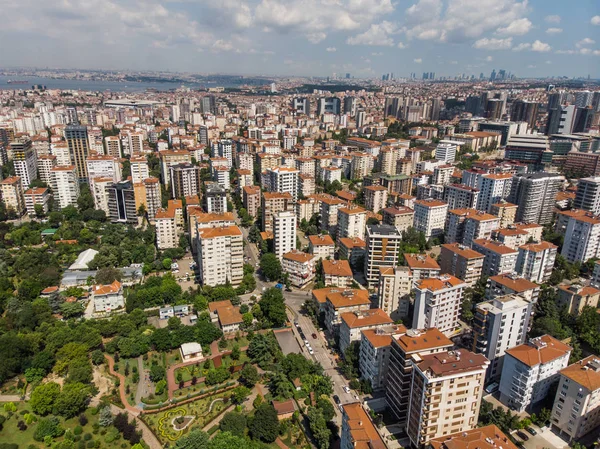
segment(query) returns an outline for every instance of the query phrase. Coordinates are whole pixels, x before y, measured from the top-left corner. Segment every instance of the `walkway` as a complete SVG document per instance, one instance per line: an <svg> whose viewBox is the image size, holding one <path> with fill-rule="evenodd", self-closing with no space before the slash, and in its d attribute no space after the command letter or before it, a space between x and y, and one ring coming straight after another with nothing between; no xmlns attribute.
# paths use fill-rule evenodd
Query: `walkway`
<svg viewBox="0 0 600 449"><path fill-rule="evenodd" d="M0 395L0 402L16 402L25 401L29 400L29 393L23 398L22 396L18 395Z"/></svg>
<svg viewBox="0 0 600 449"><path fill-rule="evenodd" d="M125 391L125 385L126 381L125 376L115 371L114 370L114 364L115 362L113 357L105 353L104 355L108 362L109 373L114 376L120 379L119 392L121 401L127 411L131 414L137 417L139 414L139 409L136 407L130 405L127 399L127 395Z"/></svg>
<svg viewBox="0 0 600 449"><path fill-rule="evenodd" d="M139 356L137 359L139 380L136 391L135 402L137 406L141 408L142 398L145 397L154 392L155 387L154 383L150 380L149 371L144 369L143 360L143 356Z"/></svg>

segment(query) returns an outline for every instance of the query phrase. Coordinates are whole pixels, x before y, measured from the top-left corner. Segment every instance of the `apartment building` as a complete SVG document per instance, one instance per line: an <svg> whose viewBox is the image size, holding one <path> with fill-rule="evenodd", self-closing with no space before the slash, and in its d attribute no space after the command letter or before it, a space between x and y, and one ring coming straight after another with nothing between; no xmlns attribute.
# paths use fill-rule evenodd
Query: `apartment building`
<svg viewBox="0 0 600 449"><path fill-rule="evenodd" d="M342 421L340 449L353 449L362 448L385 449L385 444L371 420L368 414L362 407L361 403L357 402L356 403L346 404L342 405Z"/></svg>
<svg viewBox="0 0 600 449"><path fill-rule="evenodd" d="M489 211L492 215L496 215L500 220L499 228L506 228L514 223L515 223L518 206L503 200L499 202L492 204Z"/></svg>
<svg viewBox="0 0 600 449"><path fill-rule="evenodd" d="M320 222L320 230L326 231L331 235L337 235L338 215L338 209L345 207L345 202L335 197L323 195L319 197L320 205L320 213L321 217Z"/></svg>
<svg viewBox="0 0 600 449"><path fill-rule="evenodd" d="M292 203L292 196L288 193L283 193L263 192L262 195L261 205L262 223L262 231L269 231L273 232L273 216L279 212L289 210Z"/></svg>
<svg viewBox="0 0 600 449"><path fill-rule="evenodd" d="M494 299L495 297L514 294L518 295L533 303L537 302L540 290L540 286L523 278L517 276L513 274L504 274L490 277L487 284L485 297L488 299Z"/></svg>
<svg viewBox="0 0 600 449"><path fill-rule="evenodd" d="M220 186L227 191L231 189L230 172L228 168L224 166L219 165L212 168L211 172L212 176L212 180Z"/></svg>
<svg viewBox="0 0 600 449"><path fill-rule="evenodd" d="M361 332L368 329L375 329L393 324L393 320L381 309L370 309L343 313L340 315L339 336L339 345L340 351L343 355L352 342L361 340Z"/></svg>
<svg viewBox="0 0 600 449"><path fill-rule="evenodd" d="M359 358L359 363L361 378L370 383L371 387L376 391L383 390L387 382L392 340L394 334L402 334L406 333L406 328L402 325L390 325L381 327L374 329L366 329L361 332Z"/></svg>
<svg viewBox="0 0 600 449"><path fill-rule="evenodd" d="M365 236L366 218L367 214L366 210L359 207L339 207L337 210L337 238L338 242L342 238L352 238L357 237L364 240Z"/></svg>
<svg viewBox="0 0 600 449"><path fill-rule="evenodd" d="M243 238L241 230L236 226L225 226L213 228L204 228L198 230L196 261L198 265L201 284L210 286L223 285L229 283L234 286L240 285L243 277L243 265L244 261L243 250Z"/></svg>
<svg viewBox="0 0 600 449"><path fill-rule="evenodd" d="M386 188L382 186L365 186L364 189L365 205L367 209L377 213L386 207L387 203L388 192Z"/></svg>
<svg viewBox="0 0 600 449"><path fill-rule="evenodd" d="M261 192L260 187L256 186L244 186L242 190L243 201L243 205L247 212L251 217L256 218L260 210L261 204Z"/></svg>
<svg viewBox="0 0 600 449"><path fill-rule="evenodd" d="M557 252L557 246L543 240L541 243L532 243L521 246L518 249L519 253L517 258L516 269L516 273L528 280L540 284L545 283L550 277L553 270Z"/></svg>
<svg viewBox="0 0 600 449"><path fill-rule="evenodd" d="M105 191L107 198L108 216L112 223L125 223L133 225L138 225L138 218L136 205L134 188L131 181L112 182L105 186Z"/></svg>
<svg viewBox="0 0 600 449"><path fill-rule="evenodd" d="M566 437L570 441L580 438L588 434L600 425L600 358L592 355L561 370L556 397L554 401L551 418L551 425L562 437Z"/></svg>
<svg viewBox="0 0 600 449"><path fill-rule="evenodd" d="M191 153L186 150L165 150L163 151L159 151L160 163L162 179L164 185L168 185L171 183L170 172L170 166L181 163L191 163Z"/></svg>
<svg viewBox="0 0 600 449"><path fill-rule="evenodd" d="M464 292L464 290L467 286L463 281L451 275L446 274L433 278L423 279L416 284L415 291L415 298L414 313L412 327L416 329L426 329L435 327L448 336L453 335L456 330L459 326L459 314Z"/></svg>
<svg viewBox="0 0 600 449"><path fill-rule="evenodd" d="M575 199L573 203L573 208L576 209L588 211L596 215L600 215L600 176L593 176L595 177L582 178L577 181L577 189Z"/></svg>
<svg viewBox="0 0 600 449"><path fill-rule="evenodd" d="M441 269L436 260L426 254L417 254L405 253L403 256L407 266L408 266L413 280L413 284L416 285L420 280L438 276Z"/></svg>
<svg viewBox="0 0 600 449"><path fill-rule="evenodd" d="M379 269L383 267L393 267L397 265L402 237L395 227L388 225L366 225L366 258L364 268L364 273L367 281L370 288L374 288L377 284L379 275Z"/></svg>
<svg viewBox="0 0 600 449"><path fill-rule="evenodd" d="M289 274L289 279L292 285L298 288L303 288L315 279L315 256L297 250L293 250L283 255L282 260L282 268L284 272Z"/></svg>
<svg viewBox="0 0 600 449"><path fill-rule="evenodd" d="M107 155L94 155L88 157L85 162L89 180L91 182L96 178L110 178L116 183L122 179L121 170L121 164L118 159Z"/></svg>
<svg viewBox="0 0 600 449"><path fill-rule="evenodd" d="M233 213L229 212L219 213L204 213L200 207L192 207L187 210L189 226L188 230L192 244L192 251L195 252L197 248L196 242L200 229L226 227L236 225Z"/></svg>
<svg viewBox="0 0 600 449"><path fill-rule="evenodd" d="M332 238L328 235L312 235L308 236L309 244L309 253L314 255L318 259L333 259L335 250L335 244Z"/></svg>
<svg viewBox="0 0 600 449"><path fill-rule="evenodd" d="M53 155L38 155L37 162L37 168L38 176L40 180L48 185L52 184L51 183L51 170L57 165L57 157Z"/></svg>
<svg viewBox="0 0 600 449"><path fill-rule="evenodd" d="M79 180L76 168L73 164L69 166L56 166L51 170L52 180L51 186L53 191L55 203L60 209L64 208L70 205L76 206L80 193L79 184Z"/></svg>
<svg viewBox="0 0 600 449"><path fill-rule="evenodd" d="M119 309L123 309L125 306L122 284L116 280L111 284L105 285L96 285L92 286L91 299L94 305L94 311L97 313L109 313Z"/></svg>
<svg viewBox="0 0 600 449"><path fill-rule="evenodd" d="M384 267L380 268L377 293L377 306L394 319L401 319L408 317L410 301L409 297L412 287L412 278L410 269L407 267L398 267Z"/></svg>
<svg viewBox="0 0 600 449"><path fill-rule="evenodd" d="M178 246L178 235L174 209L158 209L155 214L154 219L155 220L157 244L159 250L162 250L170 248L174 248Z"/></svg>
<svg viewBox="0 0 600 449"><path fill-rule="evenodd" d="M564 243L560 254L567 259L570 263L579 262L583 263L592 258L597 258L600 254L600 218L590 214L570 216L566 229Z"/></svg>
<svg viewBox="0 0 600 449"><path fill-rule="evenodd" d="M586 285L580 282L564 282L558 286L557 306L559 309L566 308L567 313L577 316L580 315L584 307L591 307L595 309L597 308L600 297L600 290L590 285Z"/></svg>
<svg viewBox="0 0 600 449"><path fill-rule="evenodd" d="M29 138L21 138L14 141L9 144L9 153L13 161L15 173L16 176L21 178L22 186L29 186L34 179L37 179L37 173L36 169L37 161L36 153Z"/></svg>
<svg viewBox="0 0 600 449"><path fill-rule="evenodd" d="M483 239L473 240L472 249L484 255L484 263L482 271L482 276L494 276L499 274L512 273L515 271L516 263L518 252L514 249L494 241Z"/></svg>
<svg viewBox="0 0 600 449"><path fill-rule="evenodd" d="M447 435L431 440L429 444L432 449L453 449L462 448L495 449L499 448L510 449L517 449L517 446L495 425L491 424L486 426L480 427L464 432L459 432L451 435Z"/></svg>
<svg viewBox="0 0 600 449"><path fill-rule="evenodd" d="M366 243L363 239L356 238L343 238L338 242L339 250L338 254L340 259L345 259L349 261L352 267L360 271L364 269L364 264L366 256Z"/></svg>
<svg viewBox="0 0 600 449"><path fill-rule="evenodd" d="M551 223L554 211L556 195L560 189L565 180L564 176L551 173L540 172L531 174L517 174L513 176L510 196L508 201L518 206L516 219L520 222L527 223L535 223L543 225Z"/></svg>
<svg viewBox="0 0 600 449"><path fill-rule="evenodd" d="M477 304L473 324L473 351L483 354L491 362L486 376L488 381L492 379L496 380L501 374L505 351L510 348L524 343L529 326L533 304L517 295L496 296L494 299Z"/></svg>
<svg viewBox="0 0 600 449"><path fill-rule="evenodd" d="M274 252L280 261L283 257L283 255L290 252L296 248L296 229L297 219L295 214L291 211L282 211L273 215L273 226Z"/></svg>
<svg viewBox="0 0 600 449"><path fill-rule="evenodd" d="M450 274L464 281L468 287L473 287L481 277L485 256L463 245L456 243L449 243L441 246L440 263L441 274Z"/></svg>
<svg viewBox="0 0 600 449"><path fill-rule="evenodd" d="M171 182L171 192L173 198L182 198L188 196L197 196L201 189L201 168L190 163L179 163L169 166Z"/></svg>
<svg viewBox="0 0 600 449"><path fill-rule="evenodd" d="M552 384L559 378L559 371L567 367L569 358L572 348L549 335L544 335L539 337L531 339L526 343L506 350L499 387L501 402L512 409L521 412L545 398L548 394Z"/></svg>
<svg viewBox="0 0 600 449"><path fill-rule="evenodd" d="M350 287L353 281L353 274L349 262L346 260L322 260L322 268L325 285L329 286L346 287Z"/></svg>
<svg viewBox="0 0 600 449"><path fill-rule="evenodd" d="M205 189L203 197L204 207L207 213L222 213L228 211L227 198L227 190L217 183L215 182L205 182Z"/></svg>
<svg viewBox="0 0 600 449"><path fill-rule="evenodd" d="M487 174L479 176L477 187L480 191L478 198L477 209L486 212L490 211L492 205L506 199L510 195L512 182L512 175L508 174Z"/></svg>
<svg viewBox="0 0 600 449"><path fill-rule="evenodd" d="M302 174L298 175L298 195L304 196L305 198L311 195L315 194L316 188L315 178L313 176Z"/></svg>
<svg viewBox="0 0 600 449"><path fill-rule="evenodd" d="M391 207L383 209L382 214L382 218L383 224L394 226L401 233L405 231L409 228L413 226L414 218L414 210L407 207L400 206L398 207Z"/></svg>
<svg viewBox="0 0 600 449"><path fill-rule="evenodd" d="M30 216L36 215L35 208L38 204L45 215L49 210L51 195L48 188L32 188L25 191L24 194L25 208Z"/></svg>
<svg viewBox="0 0 600 449"><path fill-rule="evenodd" d="M261 176L261 182L264 189L270 192L289 193L292 197L294 201L297 199L299 190L298 185L298 179L299 171L293 168L285 167L279 167L267 169Z"/></svg>
<svg viewBox="0 0 600 449"><path fill-rule="evenodd" d="M161 206L162 198L161 196L160 183L158 178L151 177L145 179L140 183L134 184L134 190L136 205L136 210L139 210L140 205L144 204L146 210L147 216L151 223L153 223L156 213Z"/></svg>
<svg viewBox="0 0 600 449"><path fill-rule="evenodd" d="M12 176L5 179L0 182L0 195L8 211L12 211L17 217L21 217L26 211L26 205L23 191L22 180L19 176Z"/></svg>
<svg viewBox="0 0 600 449"><path fill-rule="evenodd" d="M372 156L366 153L353 153L350 155L352 158L350 166L351 178L358 180L362 179L368 175L372 169L373 164L373 160Z"/></svg>
<svg viewBox="0 0 600 449"><path fill-rule="evenodd" d="M370 309L371 303L369 299L369 295L367 290L331 288L326 290L325 300L321 306L325 314L325 324L328 331L331 335L336 335L341 321L341 315L345 313L362 312ZM313 296L319 292L315 290L313 290Z"/></svg>
<svg viewBox="0 0 600 449"><path fill-rule="evenodd" d="M417 200L414 204L414 221L413 226L416 230L424 233L426 238L436 237L444 234L444 231L448 206L445 202L439 200L428 199L424 200Z"/></svg>
<svg viewBox="0 0 600 449"><path fill-rule="evenodd" d="M412 361L413 367L408 414L407 433L412 444L417 447L427 446L431 440L446 435L469 431L476 427L482 398L485 375L489 362L483 355L461 350L422 355Z"/></svg>
<svg viewBox="0 0 600 449"><path fill-rule="evenodd" d="M462 184L449 184L444 187L444 191L442 199L448 204L448 210L459 209L474 209L477 207L479 194L480 193L478 189Z"/></svg>
<svg viewBox="0 0 600 449"><path fill-rule="evenodd" d="M117 158L121 158L121 142L118 136L106 136L104 140L106 150L106 154Z"/></svg>

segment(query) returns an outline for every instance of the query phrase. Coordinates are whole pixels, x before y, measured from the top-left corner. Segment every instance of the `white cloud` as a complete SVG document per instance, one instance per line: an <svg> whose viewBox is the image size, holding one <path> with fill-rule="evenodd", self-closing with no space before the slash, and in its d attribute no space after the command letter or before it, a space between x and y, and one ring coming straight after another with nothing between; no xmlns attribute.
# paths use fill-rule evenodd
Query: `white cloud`
<svg viewBox="0 0 600 449"><path fill-rule="evenodd" d="M328 52L335 52L337 51L336 47L327 47L326 50Z"/></svg>
<svg viewBox="0 0 600 449"><path fill-rule="evenodd" d="M548 60L544 62L546 63L544 64L552 64L552 61Z"/></svg>
<svg viewBox="0 0 600 449"><path fill-rule="evenodd" d="M522 51L531 49L531 44L529 43L520 43L511 50L516 51Z"/></svg>
<svg viewBox="0 0 600 449"><path fill-rule="evenodd" d="M532 68L536 68L536 65L533 65L531 64L526 67L531 69Z"/></svg>
<svg viewBox="0 0 600 449"><path fill-rule="evenodd" d="M473 45L473 47L478 49L493 50L504 50L512 48L512 38L509 37L505 39L489 38L483 38L476 41Z"/></svg>
<svg viewBox="0 0 600 449"><path fill-rule="evenodd" d="M371 56L383 56L383 52L373 52L372 51Z"/></svg>
<svg viewBox="0 0 600 449"><path fill-rule="evenodd" d="M546 31L547 34L558 34L563 32L563 29L561 28L557 28L551 27L553 28L548 28Z"/></svg>
<svg viewBox="0 0 600 449"><path fill-rule="evenodd" d="M394 40L391 35L397 33L397 27L393 22L384 21L379 24L372 24L368 30L355 36L350 37L346 40L347 44L352 45L386 46L394 46Z"/></svg>
<svg viewBox="0 0 600 449"><path fill-rule="evenodd" d="M527 18L523 18L511 22L508 26L499 28L497 31L498 34L503 35L507 35L511 36L527 34L530 30L532 26L532 22Z"/></svg>
<svg viewBox="0 0 600 449"><path fill-rule="evenodd" d="M532 43L531 50L537 52L548 52L553 48L548 44L537 40Z"/></svg>
<svg viewBox="0 0 600 449"><path fill-rule="evenodd" d="M595 44L595 41L592 39L587 37L579 41L575 44L577 48L581 48L587 46Z"/></svg>
<svg viewBox="0 0 600 449"><path fill-rule="evenodd" d="M401 42L398 42L397 47L398 48L403 49L407 48L405 44Z"/></svg>
<svg viewBox="0 0 600 449"><path fill-rule="evenodd" d="M561 17L558 15L549 15L545 17L545 21L548 23L560 23L561 21Z"/></svg>
<svg viewBox="0 0 600 449"><path fill-rule="evenodd" d="M493 61L493 57L492 56L488 56L484 59L488 62L489 62Z"/></svg>
<svg viewBox="0 0 600 449"><path fill-rule="evenodd" d="M594 25L600 25L600 15L596 15L598 16L593 16L591 19L591 24Z"/></svg>
<svg viewBox="0 0 600 449"><path fill-rule="evenodd" d="M311 43L316 44L324 40L327 36L324 32L316 32L312 33L307 33L306 37Z"/></svg>
<svg viewBox="0 0 600 449"><path fill-rule="evenodd" d="M414 62L418 64L421 64L422 62L422 58L417 58L413 60L415 61Z"/></svg>

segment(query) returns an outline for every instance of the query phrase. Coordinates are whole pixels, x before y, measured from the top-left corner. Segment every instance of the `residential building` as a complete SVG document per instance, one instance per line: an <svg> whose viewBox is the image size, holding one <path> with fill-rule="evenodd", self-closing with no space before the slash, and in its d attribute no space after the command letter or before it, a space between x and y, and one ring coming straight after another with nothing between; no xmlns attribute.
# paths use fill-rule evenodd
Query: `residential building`
<svg viewBox="0 0 600 449"><path fill-rule="evenodd" d="M519 253L517 259L515 272L522 277L530 281L542 284L548 281L552 273L557 252L557 246L543 240L541 243L532 243L521 246L518 249Z"/></svg>
<svg viewBox="0 0 600 449"><path fill-rule="evenodd" d="M369 299L369 295L367 290L335 288L326 289L324 305L322 306L325 314L325 324L326 328L331 335L336 335L341 321L341 315L345 313L366 311L370 309L371 303ZM317 290L313 290L313 296L318 292Z"/></svg>
<svg viewBox="0 0 600 449"><path fill-rule="evenodd" d="M122 180L121 171L121 164L118 159L111 156L99 155L92 155L87 158L85 162L88 177L91 183L96 178L110 178L115 182Z"/></svg>
<svg viewBox="0 0 600 449"><path fill-rule="evenodd" d="M368 329L375 329L384 326L393 324L393 320L381 309L369 309L366 310L342 313L340 316L341 320L339 328L339 345L340 351L343 355L352 342L361 340L361 332Z"/></svg>
<svg viewBox="0 0 600 449"><path fill-rule="evenodd" d="M440 264L441 274L450 274L464 281L468 287L473 287L481 277L485 256L463 245L455 243L441 245Z"/></svg>
<svg viewBox="0 0 600 449"><path fill-rule="evenodd" d="M364 268L365 277L368 283L369 287L374 288L377 284L379 276L379 268L384 267L393 267L397 265L402 237L395 227L388 225L366 225L366 258Z"/></svg>
<svg viewBox="0 0 600 449"><path fill-rule="evenodd" d="M577 181L577 190L573 206L573 208L588 211L596 215L600 215L600 176L593 176L595 177L582 178Z"/></svg>
<svg viewBox="0 0 600 449"><path fill-rule="evenodd" d="M526 343L506 350L499 387L501 402L512 409L521 412L545 398L548 394L553 383L559 379L559 371L567 366L572 348L549 335L544 335L539 337L531 339Z"/></svg>
<svg viewBox="0 0 600 449"><path fill-rule="evenodd" d="M482 211L478 211L474 209L458 209L449 211L446 225L447 231L447 243L460 243L468 247L472 246L474 240L479 239L491 239L492 232L499 227L500 218Z"/></svg>
<svg viewBox="0 0 600 449"><path fill-rule="evenodd" d="M236 226L222 226L224 227L198 229L196 261L198 265L200 280L203 285L215 286L230 283L235 287L241 283L243 276L243 238L241 230Z"/></svg>
<svg viewBox="0 0 600 449"><path fill-rule="evenodd" d="M457 149L457 145L450 143L440 143L436 146L435 153L435 159L443 161L447 163L451 163L455 161Z"/></svg>
<svg viewBox="0 0 600 449"><path fill-rule="evenodd" d="M162 197L161 196L160 184L158 178L152 177L145 179L140 183L134 184L134 189L136 205L136 211L143 204L146 210L147 216L151 223L153 223L156 213L161 206Z"/></svg>
<svg viewBox="0 0 600 449"><path fill-rule="evenodd" d="M387 382L392 340L392 335L399 333L406 333L406 328L402 325L391 325L375 328L377 329L366 329L361 332L359 357L359 367L361 379L369 382L374 391L379 391L384 389Z"/></svg>
<svg viewBox="0 0 600 449"><path fill-rule="evenodd" d="M510 195L513 179L510 174L486 174L479 177L478 188L480 190L478 198L477 209L487 212L491 211L491 206L505 199Z"/></svg>
<svg viewBox="0 0 600 449"><path fill-rule="evenodd" d="M37 162L37 168L38 176L40 180L48 185L52 184L51 183L51 170L57 165L57 157L53 155L38 155Z"/></svg>
<svg viewBox="0 0 600 449"><path fill-rule="evenodd" d="M161 169L162 181L164 185L168 185L171 183L170 172L170 166L181 163L191 163L191 153L186 150L165 150L159 152L160 161L161 163Z"/></svg>
<svg viewBox="0 0 600 449"><path fill-rule="evenodd" d="M119 136L106 136L104 140L106 149L105 154L109 155L116 158L121 158L121 142Z"/></svg>
<svg viewBox="0 0 600 449"><path fill-rule="evenodd" d="M22 181L19 176L12 176L0 181L0 195L6 207L7 211L13 211L16 217L21 217L26 211L26 205L23 190Z"/></svg>
<svg viewBox="0 0 600 449"><path fill-rule="evenodd" d="M174 164L169 167L170 172L172 196L177 199L187 196L195 196L201 191L201 168L190 163L180 163L178 164Z"/></svg>
<svg viewBox="0 0 600 449"><path fill-rule="evenodd" d="M489 211L492 215L496 215L500 220L499 228L506 228L515 223L518 206L514 204L501 200L500 202L492 204Z"/></svg>
<svg viewBox="0 0 600 449"><path fill-rule="evenodd" d="M501 244L497 242L485 239L473 240L472 249L484 255L485 256L482 274L484 276L493 276L501 274L510 274L515 271L518 251L505 245Z"/></svg>
<svg viewBox="0 0 600 449"><path fill-rule="evenodd" d="M288 274L291 284L299 288L303 288L315 279L315 259L313 255L296 250L293 250L284 254L282 258L282 266L283 272Z"/></svg>
<svg viewBox="0 0 600 449"><path fill-rule="evenodd" d="M205 191L203 197L205 210L209 213L222 213L228 211L227 202L227 193L226 189L221 186L217 183L213 182L205 182Z"/></svg>
<svg viewBox="0 0 600 449"><path fill-rule="evenodd" d="M416 230L424 233L427 239L443 235L448 207L447 203L439 200L427 199L423 200L417 200L414 204L414 222L413 226Z"/></svg>
<svg viewBox="0 0 600 449"><path fill-rule="evenodd" d="M356 237L354 238L343 238L339 240L339 250L338 255L340 259L345 259L349 261L351 265L356 271L360 271L364 270L364 266L366 255L366 241Z"/></svg>
<svg viewBox="0 0 600 449"><path fill-rule="evenodd" d="M463 281L449 274L445 274L434 278L423 279L416 284L415 291L415 300L414 313L412 327L415 329L426 329L435 327L448 336L453 335L456 330L459 326L459 313L463 297L464 290L467 286Z"/></svg>
<svg viewBox="0 0 600 449"><path fill-rule="evenodd" d="M440 267L435 259L426 254L420 254L404 253L403 257L410 270L414 285L416 285L420 280L438 276L440 273Z"/></svg>
<svg viewBox="0 0 600 449"><path fill-rule="evenodd" d="M386 267L380 268L377 295L377 306L394 319L408 318L410 301L409 297L412 287L412 279L410 269L407 267Z"/></svg>
<svg viewBox="0 0 600 449"><path fill-rule="evenodd" d="M480 427L470 430L440 437L432 440L429 442L431 449L454 449L461 448L496 449L501 447L505 449L517 449L517 447L494 423L486 426Z"/></svg>
<svg viewBox="0 0 600 449"><path fill-rule="evenodd" d="M86 182L88 177L86 161L89 156L89 141L88 130L86 126L72 125L68 125L64 131L65 138L68 146L71 160L75 167L79 181Z"/></svg>
<svg viewBox="0 0 600 449"><path fill-rule="evenodd" d="M367 209L377 213L386 207L387 202L388 192L386 188L382 186L369 186L365 187L364 186L365 205Z"/></svg>
<svg viewBox="0 0 600 449"><path fill-rule="evenodd" d="M264 192L262 194L261 208L262 220L262 231L269 231L273 232L273 216L279 212L289 210L292 203L292 196L288 193Z"/></svg>
<svg viewBox="0 0 600 449"><path fill-rule="evenodd" d="M178 246L178 238L177 227L175 217L175 209L158 209L156 212L154 217L156 229L157 246L159 250L162 250L170 248L174 248Z"/></svg>
<svg viewBox="0 0 600 449"><path fill-rule="evenodd" d="M426 330L408 329L406 333L393 335L391 347L387 381L385 385L386 393L386 402L401 427L405 428L408 414L413 366L412 359L418 360L422 355L438 353L446 351L453 347L453 342L436 328Z"/></svg>
<svg viewBox="0 0 600 449"><path fill-rule="evenodd" d="M551 420L552 429L558 432L561 437L565 437L570 441L580 438L588 434L600 425L600 358L592 355L567 367L560 371L557 393L553 405Z"/></svg>
<svg viewBox="0 0 600 449"><path fill-rule="evenodd" d="M322 260L322 268L325 285L329 286L346 287L350 287L353 281L353 274L349 262L346 260Z"/></svg>
<svg viewBox="0 0 600 449"><path fill-rule="evenodd" d="M320 202L320 228L322 231L326 231L331 235L337 235L338 215L338 210L345 205L344 201L328 195L324 195L319 198Z"/></svg>
<svg viewBox="0 0 600 449"><path fill-rule="evenodd" d="M482 398L485 374L489 362L484 356L462 350L423 355L412 361L413 367L408 414L407 433L412 444L417 447L427 446L431 440L449 434L466 432L476 427Z"/></svg>
<svg viewBox="0 0 600 449"><path fill-rule="evenodd" d="M308 235L309 245L309 253L314 255L318 259L334 259L335 244L332 238L328 235Z"/></svg>
<svg viewBox="0 0 600 449"><path fill-rule="evenodd" d="M342 405L342 421L340 449L355 449L362 448L385 449L386 446L379 433L375 427L368 414L362 407L361 403L357 402L356 403L346 404Z"/></svg>
<svg viewBox="0 0 600 449"><path fill-rule="evenodd" d="M397 207L390 207L383 209L382 214L383 224L391 225L395 227L401 233L406 231L413 226L414 218L414 210L407 207L399 206Z"/></svg>
<svg viewBox="0 0 600 449"><path fill-rule="evenodd" d="M94 305L94 311L97 313L108 313L125 308L125 303L122 285L119 281L115 280L112 284L104 285L96 285L92 286L92 301Z"/></svg>
<svg viewBox="0 0 600 449"><path fill-rule="evenodd" d="M296 248L296 229L297 219L295 214L291 211L282 211L273 215L273 228L274 248L274 252L280 261L284 254L288 253Z"/></svg>
<svg viewBox="0 0 600 449"><path fill-rule="evenodd" d="M238 306L233 305L230 300L224 300L220 301L214 301L209 303L208 306L212 323L217 323L225 335L240 331L240 326L243 322L243 317Z"/></svg>
<svg viewBox="0 0 600 449"><path fill-rule="evenodd" d="M529 326L532 313L533 304L517 295L498 296L491 300L482 302L476 305L473 327L473 351L483 354L491 362L487 375L488 380L497 380L501 374L505 351L510 348L524 343Z"/></svg>
<svg viewBox="0 0 600 449"><path fill-rule="evenodd" d="M299 171L293 168L285 167L281 166L276 168L268 169L262 175L262 185L265 190L270 192L289 193L292 197L294 201L297 199L299 190L298 185L298 179Z"/></svg>
<svg viewBox="0 0 600 449"><path fill-rule="evenodd" d="M462 184L451 184L445 186L442 199L448 204L448 210L459 209L474 209L477 207L479 195L480 193L478 189Z"/></svg>
<svg viewBox="0 0 600 449"><path fill-rule="evenodd" d="M105 188L107 197L108 212L109 210L108 216L112 223L125 223L134 225L138 225L138 218L136 205L134 188L132 182L128 180L126 181L115 182L108 184Z"/></svg>
<svg viewBox="0 0 600 449"><path fill-rule="evenodd" d="M41 206L41 208L44 214L48 212L51 198L51 195L48 188L32 188L24 191L24 196L25 206L29 215L36 215L35 206L37 205Z"/></svg>
<svg viewBox="0 0 600 449"><path fill-rule="evenodd" d="M372 156L366 153L351 153L352 160L350 165L351 179L355 179L357 180L364 179L370 172L372 167L373 161Z"/></svg>
<svg viewBox="0 0 600 449"><path fill-rule="evenodd" d="M535 223L543 225L551 223L555 206L555 201L556 195L565 179L563 175L541 172L530 174L517 174L513 176L509 201L518 206L516 219L520 222L527 223Z"/></svg>
<svg viewBox="0 0 600 449"><path fill-rule="evenodd" d="M495 297L513 294L519 295L530 302L535 303L539 297L540 289L539 285L517 276L513 274L503 274L490 277L487 284L485 297L488 299L494 299Z"/></svg>
<svg viewBox="0 0 600 449"><path fill-rule="evenodd" d="M231 190L230 173L229 169L225 166L218 165L213 167L211 171L212 180L224 189Z"/></svg>
<svg viewBox="0 0 600 449"><path fill-rule="evenodd" d="M253 218L257 218L260 210L261 202L261 192L260 187L256 186L244 186L242 190L243 201L243 205L249 215Z"/></svg>
<svg viewBox="0 0 600 449"><path fill-rule="evenodd" d="M570 263L579 262L583 263L592 258L597 258L600 254L600 218L589 213L583 215L574 215L569 218L566 229L564 243L562 248L561 255L567 259Z"/></svg>
<svg viewBox="0 0 600 449"><path fill-rule="evenodd" d="M359 207L350 207L341 207L337 208L337 238L338 242L342 238L352 238L357 237L363 240L365 236L366 218L366 210Z"/></svg>
<svg viewBox="0 0 600 449"><path fill-rule="evenodd" d="M298 175L298 194L303 196L307 197L314 194L316 190L315 179L313 176L302 174Z"/></svg>
<svg viewBox="0 0 600 449"><path fill-rule="evenodd" d="M37 179L37 172L36 168L37 162L36 153L32 146L32 141L26 138L21 138L21 139L11 142L9 146L9 155L11 153L16 176L21 178L21 182L23 186L28 187L33 180Z"/></svg>
<svg viewBox="0 0 600 449"><path fill-rule="evenodd" d="M70 166L56 166L51 170L52 178L52 182L51 186L54 195L55 205L62 209L70 205L76 206L80 194L78 173L75 165Z"/></svg>
<svg viewBox="0 0 600 449"><path fill-rule="evenodd" d="M558 285L558 292L557 305L559 309L566 308L567 313L577 316L581 313L584 307L591 307L596 310L600 297L600 289L578 282L569 283L567 282Z"/></svg>

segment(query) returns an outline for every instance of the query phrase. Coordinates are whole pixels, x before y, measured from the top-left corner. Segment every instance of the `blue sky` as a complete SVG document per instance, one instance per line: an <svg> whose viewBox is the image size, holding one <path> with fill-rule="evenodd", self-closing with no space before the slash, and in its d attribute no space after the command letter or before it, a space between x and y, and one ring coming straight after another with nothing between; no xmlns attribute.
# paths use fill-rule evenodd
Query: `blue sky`
<svg viewBox="0 0 600 449"><path fill-rule="evenodd" d="M600 0L251 0L46 0L0 0L4 21L0 33L0 64L5 67L14 66L179 71L183 72L329 76L349 72L356 77L380 77L382 73L391 72L399 76L432 71L439 75L476 74L502 68L519 76L590 76L600 78Z"/></svg>

